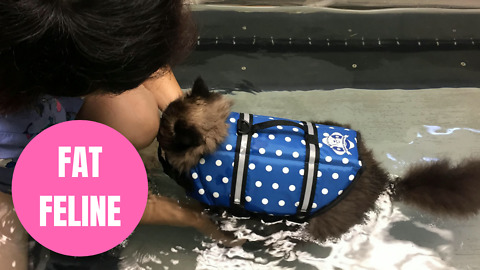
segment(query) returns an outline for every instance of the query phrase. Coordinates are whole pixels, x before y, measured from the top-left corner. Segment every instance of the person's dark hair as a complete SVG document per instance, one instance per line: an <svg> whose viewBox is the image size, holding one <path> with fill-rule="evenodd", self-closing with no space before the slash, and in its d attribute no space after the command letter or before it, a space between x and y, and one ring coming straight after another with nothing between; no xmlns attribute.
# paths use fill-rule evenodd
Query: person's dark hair
<svg viewBox="0 0 480 270"><path fill-rule="evenodd" d="M155 72L175 64L187 55L193 47L196 37L195 27L189 12L184 5L182 0L0 0L0 113L10 112L30 104L42 95L65 96L80 96L99 90L117 94L136 87L146 80Z"/></svg>

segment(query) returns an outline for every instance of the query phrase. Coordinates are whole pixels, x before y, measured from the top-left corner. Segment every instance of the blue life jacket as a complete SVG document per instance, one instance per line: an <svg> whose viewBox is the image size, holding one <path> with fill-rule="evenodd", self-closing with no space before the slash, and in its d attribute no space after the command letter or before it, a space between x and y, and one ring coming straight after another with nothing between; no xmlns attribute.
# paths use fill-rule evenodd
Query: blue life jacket
<svg viewBox="0 0 480 270"><path fill-rule="evenodd" d="M341 197L356 178L362 166L357 147L357 132L350 129L271 117L232 112L227 119L229 126L229 135L214 153L204 156L186 177L192 182L193 188L189 191L189 195L199 201L211 206L232 207L239 207L249 212L280 216L308 217L332 204Z"/></svg>

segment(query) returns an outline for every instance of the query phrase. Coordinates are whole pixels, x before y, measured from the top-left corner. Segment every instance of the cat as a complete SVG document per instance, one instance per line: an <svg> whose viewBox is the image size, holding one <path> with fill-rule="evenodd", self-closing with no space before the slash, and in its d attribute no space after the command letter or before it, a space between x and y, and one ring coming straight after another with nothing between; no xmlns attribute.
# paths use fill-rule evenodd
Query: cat
<svg viewBox="0 0 480 270"><path fill-rule="evenodd" d="M361 174L358 174L348 191L341 198L307 219L308 223L307 228L312 237L322 240L338 238L353 226L364 222L367 213L375 208L375 203L381 194L387 192L392 199L406 203L436 215L458 217L468 217L477 214L480 208L480 197L477 192L480 188L480 159L468 159L454 166L447 160L412 165L403 176L393 180L375 159L373 153L365 145L358 131L358 140L356 146L363 165ZM187 176L190 169L197 165L204 156L215 152L228 135L228 129L231 123L227 122L233 102L219 93L211 92L202 79L198 78L195 82L190 92L173 102L167 107L162 116L158 135L159 151L163 165L182 186L192 189ZM314 123L329 126L343 127L348 130L351 126L328 121Z"/></svg>

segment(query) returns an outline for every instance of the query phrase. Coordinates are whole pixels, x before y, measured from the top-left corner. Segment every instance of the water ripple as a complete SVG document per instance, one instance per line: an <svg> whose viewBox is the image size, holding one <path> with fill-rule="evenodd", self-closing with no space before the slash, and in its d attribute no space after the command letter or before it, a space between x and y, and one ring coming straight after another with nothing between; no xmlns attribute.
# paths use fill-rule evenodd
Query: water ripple
<svg viewBox="0 0 480 270"><path fill-rule="evenodd" d="M448 135L452 134L456 131L460 130L464 130L476 133L480 133L480 130L469 128L462 128L458 127L450 128L446 129L446 131L442 132L439 131L443 129L439 126L424 125L424 126L427 130L428 133L434 135Z"/></svg>
<svg viewBox="0 0 480 270"><path fill-rule="evenodd" d="M203 248L195 250L198 254L196 269L311 269L380 269L384 270L393 269L447 269L451 269L446 260L453 251L449 244L453 239L453 235L450 231L441 229L432 224L424 224L418 221L413 221L407 216L402 213L398 207L393 206L388 195L384 195L377 201L377 210L368 214L368 222L353 227L349 232L339 239L334 241L319 242L311 238L305 231L305 224L290 223L274 224L262 223L249 220L232 218L224 222L223 229L231 231L236 231L236 235L249 240L243 247L228 248L222 247L215 243L209 242L202 242ZM405 222L420 232L425 231L435 235L443 241L437 245L427 246L410 239L403 239L390 233L393 226L403 226ZM270 234L266 234L270 226L284 226L284 229Z"/></svg>

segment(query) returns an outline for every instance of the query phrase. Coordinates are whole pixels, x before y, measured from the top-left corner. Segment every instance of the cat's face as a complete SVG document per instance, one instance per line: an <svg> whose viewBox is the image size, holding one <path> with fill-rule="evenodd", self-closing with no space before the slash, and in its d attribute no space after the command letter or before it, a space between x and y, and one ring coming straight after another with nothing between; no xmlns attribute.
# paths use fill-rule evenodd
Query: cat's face
<svg viewBox="0 0 480 270"><path fill-rule="evenodd" d="M195 82L191 92L171 103L163 113L157 138L160 146L165 153L171 165L176 169L182 172L188 170L195 165L203 155L213 152L224 139L227 135L228 125L225 121L230 112L232 102L218 93L210 92L202 79L198 78Z"/></svg>

